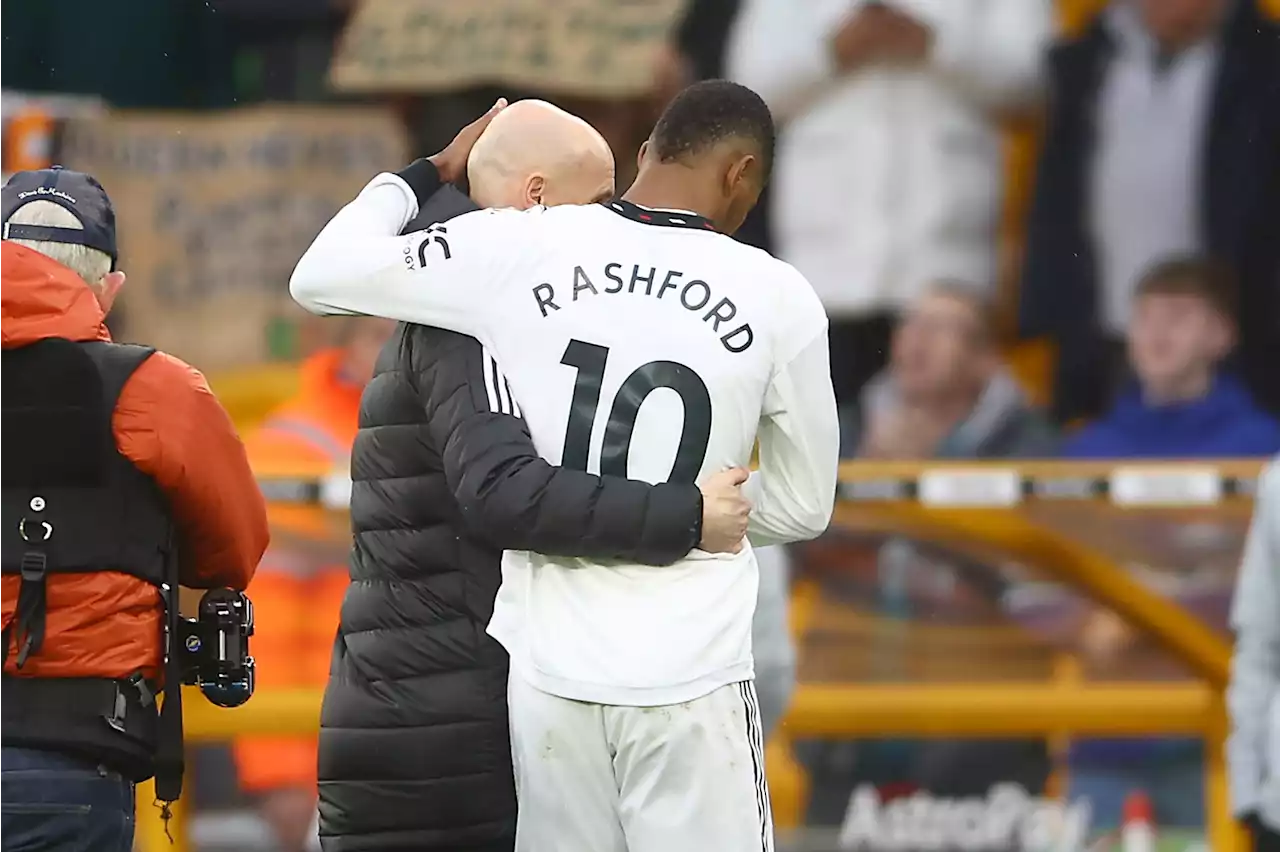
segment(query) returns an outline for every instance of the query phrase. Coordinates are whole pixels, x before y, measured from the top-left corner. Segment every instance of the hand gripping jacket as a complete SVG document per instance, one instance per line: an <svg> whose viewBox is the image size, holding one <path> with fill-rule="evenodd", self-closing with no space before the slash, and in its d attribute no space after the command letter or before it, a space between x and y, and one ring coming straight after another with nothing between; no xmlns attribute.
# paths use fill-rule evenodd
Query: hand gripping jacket
<svg viewBox="0 0 1280 852"><path fill-rule="evenodd" d="M42 650L46 621L46 579L50 573L81 574L104 571L127 573L155 585L161 595L176 587L177 570L172 549L172 523L166 499L154 482L117 451L111 423L118 396L131 375L155 351L144 347L51 338L2 352L4 440L9 449L3 468L2 573L22 576L15 615L4 629L5 658L16 648L17 676L4 676L3 743L68 752L102 762L138 781L157 774L159 799L177 798L171 763L180 760L181 732L180 700L166 699L164 713L158 715L156 697L160 684L148 682L140 672L124 681L101 678L37 678L20 676L23 665ZM177 615L176 599L165 622L172 636ZM176 698L180 679L166 672ZM169 789L160 790L160 776L166 776Z"/></svg>

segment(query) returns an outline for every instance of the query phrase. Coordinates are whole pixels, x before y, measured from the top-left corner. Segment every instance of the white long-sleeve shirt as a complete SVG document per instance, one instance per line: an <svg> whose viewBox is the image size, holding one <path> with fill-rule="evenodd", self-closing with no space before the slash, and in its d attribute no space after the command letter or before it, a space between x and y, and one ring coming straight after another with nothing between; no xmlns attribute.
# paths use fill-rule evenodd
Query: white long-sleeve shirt
<svg viewBox="0 0 1280 852"><path fill-rule="evenodd" d="M695 481L732 465L747 465L759 435L760 467L748 486L755 503L750 540L768 544L810 538L825 530L834 503L839 430L829 372L825 313L807 282L790 265L694 224L694 217L616 205L478 211L417 234L396 236L418 209L412 191L396 176L383 174L334 217L300 261L290 282L294 298L314 313L362 313L448 328L477 337L506 373L492 382L496 405L518 405L540 454L552 463L647 481ZM519 673L539 689L578 700L638 706L680 703L752 675L750 633L758 583L755 557L749 548L737 555L694 553L677 565L660 569L508 552L490 633L506 646Z"/></svg>
<svg viewBox="0 0 1280 852"><path fill-rule="evenodd" d="M727 76L756 90L769 105L781 128L773 186L774 224L778 253L810 280L834 319L899 309L937 279L964 280L976 286L990 286L995 277L996 238L1002 192L1002 156L995 111L1024 105L1036 91L1042 54L1052 31L1052 3L1047 0L879 0L928 28L932 39L929 54L917 63L876 63L845 73L836 66L830 40L867 0L744 0L728 46Z"/></svg>

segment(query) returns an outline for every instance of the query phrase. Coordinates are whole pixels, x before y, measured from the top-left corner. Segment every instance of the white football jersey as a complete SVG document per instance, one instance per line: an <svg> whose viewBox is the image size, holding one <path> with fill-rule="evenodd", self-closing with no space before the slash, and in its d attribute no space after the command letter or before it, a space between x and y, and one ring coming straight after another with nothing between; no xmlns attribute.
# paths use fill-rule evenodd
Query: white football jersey
<svg viewBox="0 0 1280 852"><path fill-rule="evenodd" d="M524 416L539 454L555 465L651 482L694 482L733 465L747 466L759 437L759 468L746 487L754 506L748 539L757 546L811 538L824 531L832 511L838 463L838 425L829 371L826 315L808 282L788 264L716 232L700 216L643 209L624 202L527 210L483 210L406 236L395 236L418 211L413 193L398 177L384 173L334 217L298 264L290 284L294 297L312 312L368 314L446 328L479 338L504 374L487 383L494 409ZM607 704L651 706L685 702L753 674L749 639L757 589L756 561L749 547L737 555L698 552L671 566L657 567L508 552L490 631L509 650L516 670L539 689L568 698Z"/></svg>

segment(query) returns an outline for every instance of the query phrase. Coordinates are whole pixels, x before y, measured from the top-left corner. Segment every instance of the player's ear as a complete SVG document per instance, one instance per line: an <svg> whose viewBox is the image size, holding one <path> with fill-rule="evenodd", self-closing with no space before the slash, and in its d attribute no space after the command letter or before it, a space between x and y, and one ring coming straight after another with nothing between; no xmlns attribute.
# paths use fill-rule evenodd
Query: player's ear
<svg viewBox="0 0 1280 852"><path fill-rule="evenodd" d="M646 158L649 145L649 141L646 139L640 147L637 157L637 169L641 168Z"/></svg>
<svg viewBox="0 0 1280 852"><path fill-rule="evenodd" d="M534 206L542 205L546 190L546 181L544 176L538 173L533 173L526 181L522 200L526 208Z"/></svg>
<svg viewBox="0 0 1280 852"><path fill-rule="evenodd" d="M731 162L725 174L725 183L723 189L726 197L732 197L739 193L742 184L753 179L754 174L758 169L758 160L754 154L743 154Z"/></svg>

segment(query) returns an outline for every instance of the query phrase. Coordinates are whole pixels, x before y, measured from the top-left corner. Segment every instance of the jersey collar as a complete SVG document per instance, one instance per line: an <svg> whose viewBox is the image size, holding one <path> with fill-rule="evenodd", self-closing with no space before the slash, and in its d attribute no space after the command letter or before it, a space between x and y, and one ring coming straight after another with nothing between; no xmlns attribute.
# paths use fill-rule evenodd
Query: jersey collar
<svg viewBox="0 0 1280 852"><path fill-rule="evenodd" d="M714 224L706 218L695 213L643 207L622 199L617 199L603 203L604 206L622 217L644 224L688 229L716 231Z"/></svg>

